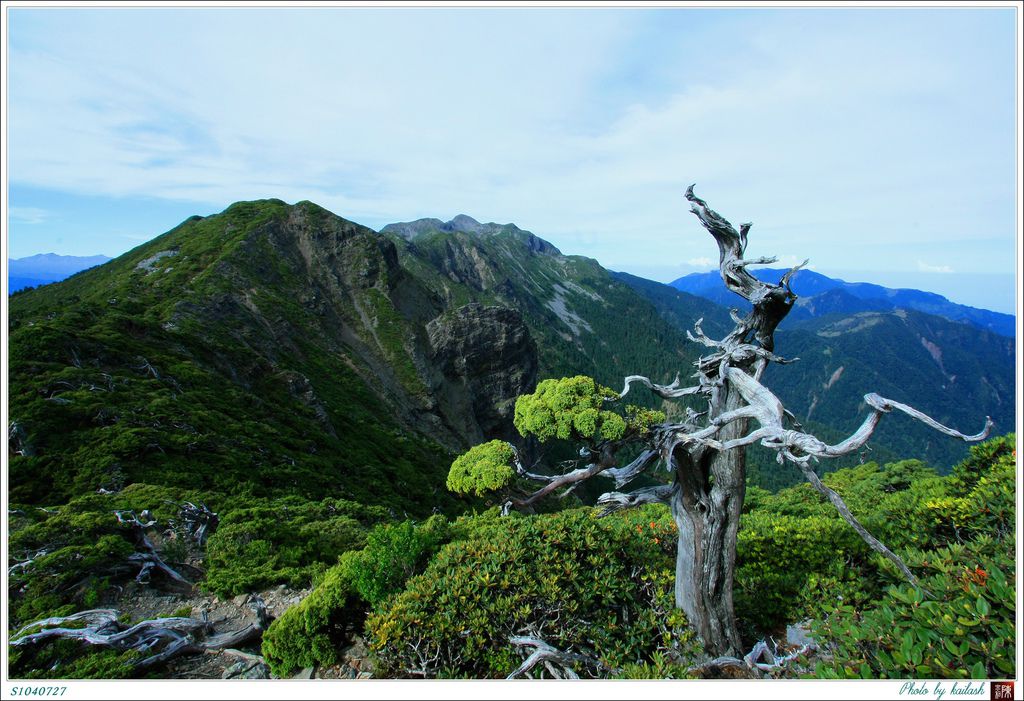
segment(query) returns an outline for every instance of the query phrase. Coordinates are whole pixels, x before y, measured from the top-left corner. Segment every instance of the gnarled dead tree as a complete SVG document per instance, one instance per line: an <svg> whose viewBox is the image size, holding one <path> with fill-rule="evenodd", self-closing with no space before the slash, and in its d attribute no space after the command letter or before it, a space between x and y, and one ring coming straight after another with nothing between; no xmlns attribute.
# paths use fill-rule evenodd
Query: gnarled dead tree
<svg viewBox="0 0 1024 701"><path fill-rule="evenodd" d="M737 534L745 491L746 446L758 443L776 452L778 463L792 462L872 548L893 562L912 584L918 581L901 559L865 530L838 495L822 483L810 465L815 460L852 454L867 443L883 414L896 410L963 441L978 441L987 437L992 421L977 435L966 435L944 426L911 407L870 393L864 399L870 411L862 426L847 439L832 446L803 431L777 397L760 382L767 364L790 362L775 354L774 332L797 300L788 283L803 264L787 271L776 284L761 282L748 271L750 265L774 263L776 258L744 259L750 223L735 227L694 194L692 185L686 192L692 211L719 245L721 277L728 288L751 303L753 309L744 317L733 311L734 329L720 341L707 337L698 321L690 338L710 350L696 362L696 383L682 388L678 379L670 385L659 385L642 376L628 376L618 399L624 398L634 384L641 384L663 399L699 397L707 403L702 413L688 408L682 422L657 424L641 434L593 443L582 453L585 464L564 474L547 475L526 471L515 457L515 467L520 477L544 483L534 493L508 501L505 507L528 506L540 498L600 474L614 477L617 489L659 464L670 471L673 483L627 493L611 492L598 498L604 514L652 502L669 503L678 531L675 589L676 606L682 608L701 639L709 657L737 657L741 645L732 605ZM617 468L615 454L625 444L642 442L644 451L628 465Z"/></svg>

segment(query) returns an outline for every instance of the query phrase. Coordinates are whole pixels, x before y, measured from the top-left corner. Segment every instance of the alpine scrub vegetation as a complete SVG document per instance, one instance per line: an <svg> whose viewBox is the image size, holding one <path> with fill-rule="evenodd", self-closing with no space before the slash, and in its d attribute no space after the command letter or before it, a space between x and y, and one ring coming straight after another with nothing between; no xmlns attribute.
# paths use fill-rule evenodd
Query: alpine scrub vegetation
<svg viewBox="0 0 1024 701"><path fill-rule="evenodd" d="M832 654L815 667L816 677L889 678L922 677L989 679L1016 676L1016 596L1015 479L1017 465L1014 434L974 447L969 458L957 466L950 477L936 480L930 488L914 484L903 489L904 494L922 496L913 510L926 527L903 533L907 563L921 576L921 589L899 583L857 608L844 604L820 619L815 630Z"/></svg>
<svg viewBox="0 0 1024 701"><path fill-rule="evenodd" d="M669 550L671 524L663 510L652 509L623 518L597 520L590 508L526 518L487 519L480 525L469 525L463 536L441 549L421 573L407 582L404 590L378 607L366 622L370 643L377 656L378 669L387 676L492 678L513 675L523 662L518 651L508 640L522 634L543 639L556 647L593 660L576 671L583 676L607 676L629 665L649 664L659 655L692 656L693 634L687 629L684 616L673 607L671 592L672 566Z"/></svg>
<svg viewBox="0 0 1024 701"><path fill-rule="evenodd" d="M543 639L556 650L575 656L567 667L554 667L562 676L636 678L694 677L702 674L703 651L684 613L674 606L674 555L677 531L668 507L651 504L601 517L590 507L539 515L501 514L498 508L452 520L442 517L377 527L363 550L348 552L304 602L290 610L265 633L263 652L277 674L284 677L300 667L334 664L340 651L361 633L371 645L378 675L414 678L452 677L497 678L513 675L534 649L509 640ZM833 472L824 479L902 558L930 593L908 585L892 562L871 549L809 484L772 492L750 488L737 542L736 614L743 641L754 641L797 621L806 621L817 648L792 667L774 670L774 676L897 678L987 678L1013 676L1016 579L1013 557L1014 435L972 447L971 457L946 477L912 459L882 466L872 463ZM525 676L549 676L545 668L533 668Z"/></svg>

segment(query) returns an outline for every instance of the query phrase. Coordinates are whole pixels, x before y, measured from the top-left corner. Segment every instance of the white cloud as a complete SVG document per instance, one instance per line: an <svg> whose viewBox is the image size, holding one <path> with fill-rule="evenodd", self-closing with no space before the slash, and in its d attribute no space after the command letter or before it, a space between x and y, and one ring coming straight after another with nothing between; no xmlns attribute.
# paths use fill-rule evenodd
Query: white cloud
<svg viewBox="0 0 1024 701"><path fill-rule="evenodd" d="M334 10L295 11L217 10L49 11L32 15L36 30L13 21L10 72L10 175L12 182L82 194L191 200L220 205L251 198L311 199L346 217L374 226L398 219L467 213L480 219L519 223L570 252L628 264L665 260L706 260L716 246L688 212L681 190L693 180L712 206L735 223L754 218L749 257L795 251L821 265L889 260L894 239L952 245L968 231L996 232L1013 246L1013 72L1005 85L987 47L1005 44L1012 60L1013 33L994 39L977 14L959 8L954 12L773 12L601 10ZM710 51L727 39L731 52Z"/></svg>
<svg viewBox="0 0 1024 701"><path fill-rule="evenodd" d="M718 264L710 258L706 257L698 257L687 260L688 265L698 268L712 268Z"/></svg>
<svg viewBox="0 0 1024 701"><path fill-rule="evenodd" d="M917 260L917 268L919 272L934 273L953 273L954 271L952 267L948 265L933 265L920 260Z"/></svg>
<svg viewBox="0 0 1024 701"><path fill-rule="evenodd" d="M13 206L8 208L8 215L11 220L19 223L29 225L40 224L51 218L51 213L44 209L32 207L27 207Z"/></svg>

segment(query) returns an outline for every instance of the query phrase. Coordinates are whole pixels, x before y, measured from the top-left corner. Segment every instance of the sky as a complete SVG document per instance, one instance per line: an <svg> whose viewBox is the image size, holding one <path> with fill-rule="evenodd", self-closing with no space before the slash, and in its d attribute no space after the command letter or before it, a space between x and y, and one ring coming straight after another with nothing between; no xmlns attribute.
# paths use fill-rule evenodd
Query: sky
<svg viewBox="0 0 1024 701"><path fill-rule="evenodd" d="M682 198L687 184L732 222L753 221L748 256L776 255L782 265L809 259L811 269L845 279L932 290L959 302L1006 312L1015 310L1020 150L1016 140L1015 8L541 8L8 8L7 171L6 253L13 259L40 253L117 256L192 216L219 212L235 201L274 197L290 202L309 199L348 219L378 229L389 222L467 214L481 221L514 222L570 253L594 257L606 267L664 281L717 266L717 250Z"/></svg>

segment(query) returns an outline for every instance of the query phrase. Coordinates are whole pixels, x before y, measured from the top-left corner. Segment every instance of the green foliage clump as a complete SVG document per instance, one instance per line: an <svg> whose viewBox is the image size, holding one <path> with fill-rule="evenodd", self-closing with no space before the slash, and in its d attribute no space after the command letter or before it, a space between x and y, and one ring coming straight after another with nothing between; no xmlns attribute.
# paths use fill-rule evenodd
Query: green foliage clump
<svg viewBox="0 0 1024 701"><path fill-rule="evenodd" d="M814 615L840 604L863 605L879 595L887 574L881 572L879 560L857 534L811 486L806 484L770 493L762 489L749 488L738 535L735 603L738 617L745 632L753 638L786 623ZM930 543L935 517L924 507L938 494L943 493L945 480L918 460L887 464L883 469L873 462L828 474L823 481L841 495L853 513L869 531L893 548Z"/></svg>
<svg viewBox="0 0 1024 701"><path fill-rule="evenodd" d="M612 390L597 384L591 377L577 376L568 378L543 380L533 394L519 396L515 404L514 425L522 436L534 436L542 443L552 438L571 439L587 442L620 439L625 432L626 423L622 416L602 408L605 400L617 398L618 394Z"/></svg>
<svg viewBox="0 0 1024 701"><path fill-rule="evenodd" d="M653 426L665 422L666 418L665 412L658 410L646 408L634 405L627 405L626 410L626 422L627 430L639 436L647 436Z"/></svg>
<svg viewBox="0 0 1024 701"><path fill-rule="evenodd" d="M243 508L236 508L223 515L219 527L208 539L206 589L222 596L231 596L279 583L305 585L337 561L342 552L362 548L369 527L389 518L386 509L339 499L327 499L314 503L297 497L283 497L276 499L255 499Z"/></svg>
<svg viewBox="0 0 1024 701"><path fill-rule="evenodd" d="M737 542L737 556L734 592L737 615L742 625L756 638L756 631L767 631L805 615L802 591L809 586L820 596L819 586L826 581L833 585L828 593L833 600L844 595L848 598L859 585L859 574L846 566L848 557L863 558L865 548L858 535L842 519L817 515L802 517L783 515L760 509L742 516Z"/></svg>
<svg viewBox="0 0 1024 701"><path fill-rule="evenodd" d="M380 604L388 597L400 591L409 577L422 570L428 560L451 534L448 520L437 514L418 526L409 521L393 524L387 523L376 526L368 535L364 549L344 553L338 565L328 570L312 593L298 605L287 610L280 619L273 622L263 637L263 654L275 675L286 676L299 667L335 664L339 650L359 631L368 608Z"/></svg>
<svg viewBox="0 0 1024 701"><path fill-rule="evenodd" d="M644 680L653 679L688 679L699 678L699 675L691 671L691 663L681 663L660 652L656 652L651 655L651 661L640 663L627 663L610 677L614 679L640 679Z"/></svg>
<svg viewBox="0 0 1024 701"><path fill-rule="evenodd" d="M367 633L377 657L377 670L387 675L405 676L411 674L433 677L504 677L523 661L509 643L509 637L529 630L556 647L595 657L612 669L652 661L656 652L686 658L693 638L680 611L673 607L673 573L674 527L666 510L648 506L629 514L598 520L591 510L576 510L547 515L455 524L466 536L443 547L421 574L409 580L404 591L385 601L367 620Z"/></svg>
<svg viewBox="0 0 1024 701"><path fill-rule="evenodd" d="M290 608L265 631L262 640L262 653L272 672L279 677L289 676L296 668L324 665L336 664L340 647L360 630L365 616L365 608L354 588L350 567L340 564L327 571L319 585L299 604Z"/></svg>
<svg viewBox="0 0 1024 701"><path fill-rule="evenodd" d="M462 494L474 493L479 496L486 492L500 489L508 484L515 475L512 464L515 458L515 451L508 443L499 440L492 441L475 446L459 457L452 463L447 480L447 488L451 491Z"/></svg>
<svg viewBox="0 0 1024 701"><path fill-rule="evenodd" d="M1015 482L1016 461L1015 433L972 447L969 457L955 467L949 479L950 490L944 498L934 499L929 505L938 523L937 531L948 539L963 540L978 535L988 534L1000 539L1013 535L1016 521Z"/></svg>
<svg viewBox="0 0 1024 701"><path fill-rule="evenodd" d="M921 584L931 595L909 585L892 586L879 601L862 610L843 605L815 627L815 635L830 645L830 660L816 665L815 676L826 678L1012 678L1015 674L1016 586L1012 548L996 547L995 542L983 538L970 544L910 553L906 561L921 577Z"/></svg>
<svg viewBox="0 0 1024 701"><path fill-rule="evenodd" d="M9 670L12 678L31 679L122 679L134 677L133 663L141 657L137 651L119 651L111 649L97 649L83 642L67 639L58 639L46 645L38 645L27 648L10 647Z"/></svg>
<svg viewBox="0 0 1024 701"><path fill-rule="evenodd" d="M750 636L802 618L828 616L839 607L868 608L887 596L883 590L890 584L902 585L903 578L888 561L872 551L825 501L807 484L770 494L760 489L749 490L737 543L736 606L739 620ZM973 447L972 456L949 477L941 476L918 460L903 460L880 467L874 462L833 472L824 478L825 483L840 494L864 527L901 556L913 559L915 554L940 549L978 534L1002 538L1013 531L1015 462L1012 455L1013 435Z"/></svg>
<svg viewBox="0 0 1024 701"><path fill-rule="evenodd" d="M447 520L442 515L436 515L419 526L410 521L393 524L381 524L368 534L365 549L347 554L345 560L352 574L353 585L363 600L371 606L379 604L387 597L401 590L407 579L422 569L441 544L450 534Z"/></svg>

